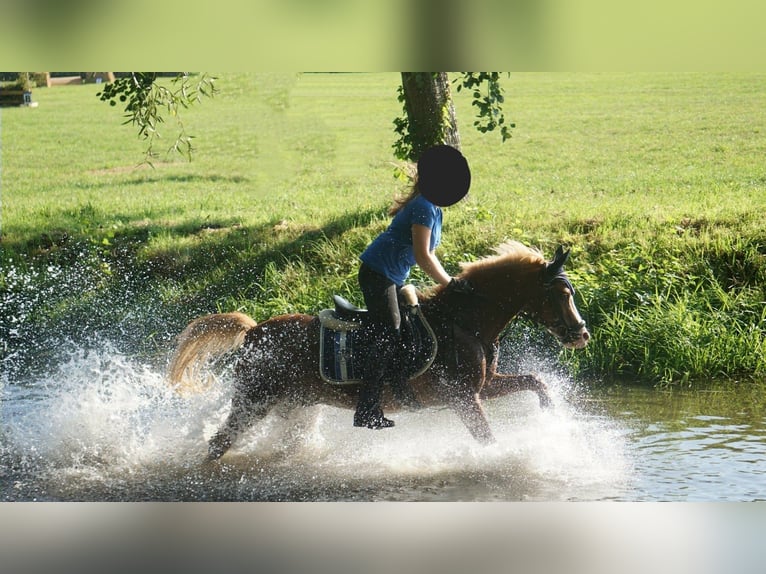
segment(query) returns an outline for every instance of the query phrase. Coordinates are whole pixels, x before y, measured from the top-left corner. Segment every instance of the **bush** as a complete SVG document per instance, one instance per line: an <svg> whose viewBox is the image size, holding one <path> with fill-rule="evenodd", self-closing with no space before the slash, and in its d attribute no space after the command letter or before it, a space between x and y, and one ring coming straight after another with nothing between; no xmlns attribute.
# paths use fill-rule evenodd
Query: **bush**
<svg viewBox="0 0 766 574"><path fill-rule="evenodd" d="M6 73L2 79L5 79L6 83L0 87L0 89L7 91L22 91L27 92L32 90L34 82L32 76L29 72L19 72L15 73Z"/></svg>
<svg viewBox="0 0 766 574"><path fill-rule="evenodd" d="M669 246L658 240L650 250L634 244L599 255L591 273L576 273L575 283L579 288L580 306L595 336L584 352L570 356L581 372L603 376L629 377L645 381L667 383L719 378L758 378L766 375L766 312L763 289L766 267L756 244L744 245L742 238L735 237L728 240L720 239L711 244Z"/></svg>

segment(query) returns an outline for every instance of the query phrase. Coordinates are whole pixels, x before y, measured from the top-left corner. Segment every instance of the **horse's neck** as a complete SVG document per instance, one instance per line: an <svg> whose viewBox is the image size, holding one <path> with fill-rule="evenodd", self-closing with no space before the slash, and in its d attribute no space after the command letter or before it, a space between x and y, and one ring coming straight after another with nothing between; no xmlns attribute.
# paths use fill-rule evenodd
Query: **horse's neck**
<svg viewBox="0 0 766 574"><path fill-rule="evenodd" d="M521 304L510 300L507 305L494 302L478 293L474 294L443 293L433 299L425 302L423 306L425 315L433 327L435 323L447 329L452 325L456 325L466 331L474 334L487 343L494 341L507 324L518 314L521 308Z"/></svg>

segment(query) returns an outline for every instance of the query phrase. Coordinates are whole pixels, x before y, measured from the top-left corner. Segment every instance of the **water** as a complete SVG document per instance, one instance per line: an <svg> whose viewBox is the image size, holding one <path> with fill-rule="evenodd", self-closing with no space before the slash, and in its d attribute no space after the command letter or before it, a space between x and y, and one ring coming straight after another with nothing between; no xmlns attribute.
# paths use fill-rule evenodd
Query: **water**
<svg viewBox="0 0 766 574"><path fill-rule="evenodd" d="M757 388L688 392L666 392L625 387L596 391L575 386L563 376L542 373L554 394L554 411L540 411L535 394L525 392L485 404L498 441L491 447L479 446L449 409L396 414L396 428L377 431L353 428L351 412L318 405L295 414L273 413L244 435L219 464L203 465L207 441L228 412L230 377L224 372L214 390L194 397L179 397L166 386L160 369L107 346L97 350L78 349L48 373L25 380L4 380L0 392L0 501L220 500L255 501L413 501L712 500L745 501L766 499L766 423L763 394Z"/></svg>
<svg viewBox="0 0 766 574"><path fill-rule="evenodd" d="M729 383L709 386L701 390L656 391L633 388L614 389L596 399L603 409L626 429L624 437L634 469L627 498L634 500L697 501L743 501L766 500L766 483L763 478L766 466L766 389L763 385Z"/></svg>

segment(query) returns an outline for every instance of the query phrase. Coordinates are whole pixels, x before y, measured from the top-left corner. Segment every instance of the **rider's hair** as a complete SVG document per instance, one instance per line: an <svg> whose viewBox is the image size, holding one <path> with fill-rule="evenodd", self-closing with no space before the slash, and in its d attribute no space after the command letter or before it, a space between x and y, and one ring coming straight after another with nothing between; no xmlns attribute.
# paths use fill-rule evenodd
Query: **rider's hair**
<svg viewBox="0 0 766 574"><path fill-rule="evenodd" d="M397 169L406 176L410 183L409 191L406 194L395 197L393 203L389 209L388 214L392 217L402 210L406 205L420 194L418 187L417 167L415 163L410 163L403 166L399 166Z"/></svg>

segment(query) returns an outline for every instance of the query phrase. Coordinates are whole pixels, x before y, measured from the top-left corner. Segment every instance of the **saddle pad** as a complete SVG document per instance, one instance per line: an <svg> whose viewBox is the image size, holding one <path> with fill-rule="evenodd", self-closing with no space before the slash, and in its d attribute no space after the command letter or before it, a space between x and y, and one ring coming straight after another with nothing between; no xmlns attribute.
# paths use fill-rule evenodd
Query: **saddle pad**
<svg viewBox="0 0 766 574"><path fill-rule="evenodd" d="M335 384L350 384L362 382L360 370L356 365L359 361L354 361L354 353L358 330L335 329L328 327L328 323L323 322L320 331L320 374L325 381Z"/></svg>
<svg viewBox="0 0 766 574"><path fill-rule="evenodd" d="M341 385L346 384L356 384L362 382L361 367L364 350L358 339L360 333L359 324L337 320L332 310L325 310L320 313L320 374L323 380L331 384ZM436 355L438 347L434 333L425 318L417 307L402 314L402 336L407 348L407 378L417 377L430 367Z"/></svg>

